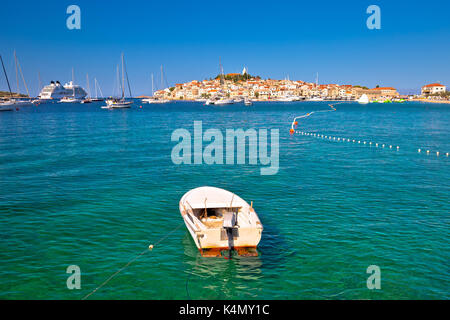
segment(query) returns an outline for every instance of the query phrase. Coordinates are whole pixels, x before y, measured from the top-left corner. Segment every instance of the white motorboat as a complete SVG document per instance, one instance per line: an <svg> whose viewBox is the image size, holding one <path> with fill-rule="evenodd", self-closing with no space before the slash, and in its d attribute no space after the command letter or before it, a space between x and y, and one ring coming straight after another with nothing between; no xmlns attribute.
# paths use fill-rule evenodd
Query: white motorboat
<svg viewBox="0 0 450 320"><path fill-rule="evenodd" d="M171 102L171 100L165 99L161 99L154 97L150 97L152 98L146 98L142 99L143 104L144 103L153 104L158 104L167 103Z"/></svg>
<svg viewBox="0 0 450 320"><path fill-rule="evenodd" d="M222 98L220 99L215 101L214 104L217 105L223 105L234 104L234 100L232 99Z"/></svg>
<svg viewBox="0 0 450 320"><path fill-rule="evenodd" d="M63 103L80 103L82 100L76 98L72 96L68 96L64 97L58 102Z"/></svg>
<svg viewBox="0 0 450 320"><path fill-rule="evenodd" d="M197 247L203 256L219 256L223 250L233 250L237 251L239 255L257 255L256 248L261 239L263 227L253 207L253 202L251 205L235 194L226 190L214 187L205 186L190 190L181 199L179 203L179 209L186 226L194 241Z"/></svg>
<svg viewBox="0 0 450 320"><path fill-rule="evenodd" d="M297 100L297 98L293 96L283 96L285 97L281 97L276 101L287 102L293 102Z"/></svg>
<svg viewBox="0 0 450 320"><path fill-rule="evenodd" d="M322 97L314 96L309 99L307 100L310 101L323 101L324 99Z"/></svg>
<svg viewBox="0 0 450 320"><path fill-rule="evenodd" d="M246 98L245 100L244 98L244 104L247 106L249 106L253 104L251 100Z"/></svg>

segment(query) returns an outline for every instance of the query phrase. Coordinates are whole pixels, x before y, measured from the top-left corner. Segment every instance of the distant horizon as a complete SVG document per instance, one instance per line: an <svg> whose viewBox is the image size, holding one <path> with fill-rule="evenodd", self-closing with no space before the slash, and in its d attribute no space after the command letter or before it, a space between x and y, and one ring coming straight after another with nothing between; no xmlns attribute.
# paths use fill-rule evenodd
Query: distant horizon
<svg viewBox="0 0 450 320"><path fill-rule="evenodd" d="M218 73L220 61L226 73L240 73L245 65L249 73L265 78L298 80L314 82L318 71L320 84L349 84L370 87L380 86L394 87L402 94L419 93L422 85L437 82L450 86L449 43L450 28L446 15L450 8L448 1L439 2L431 7L415 0L402 4L380 1L376 3L381 8L381 30L369 30L365 24L369 14L365 13L371 2L353 0L343 3L327 1L316 4L308 2L288 1L276 3L260 1L232 2L226 5L204 1L189 3L173 1L170 8L158 1L129 1L126 6L115 3L106 4L81 0L76 3L81 9L81 30L69 30L66 26L67 8L71 3L52 0L41 3L22 1L4 3L0 16L0 25L4 31L0 36L0 53L3 57L13 91L17 90L13 53L15 49L31 95L36 97L39 85L38 72L41 76L42 86L57 80L63 83L70 81L73 67L75 71L75 82L86 88L86 73L90 76L91 92L94 76L98 81L105 96L113 93L116 66L120 61L120 53L124 52L133 95L148 95L151 91L151 73L155 74L155 88L160 88L159 69L162 64L168 85L206 79ZM2 71L0 78L0 91L8 91ZM19 77L21 94L26 92ZM121 19L122 23L111 23L111 19Z"/></svg>

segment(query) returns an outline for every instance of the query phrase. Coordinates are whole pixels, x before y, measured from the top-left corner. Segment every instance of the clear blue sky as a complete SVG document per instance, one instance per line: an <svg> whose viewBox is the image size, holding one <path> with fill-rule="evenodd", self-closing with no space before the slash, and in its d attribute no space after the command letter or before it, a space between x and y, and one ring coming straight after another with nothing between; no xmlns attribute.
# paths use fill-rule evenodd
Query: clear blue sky
<svg viewBox="0 0 450 320"><path fill-rule="evenodd" d="M115 77L115 69L123 50L134 95L149 93L151 87L150 76L152 72L159 78L159 65L164 65L169 84L208 78L218 73L219 56L226 72L240 72L245 64L250 73L277 79L285 78L314 81L316 72L319 72L319 83L327 83L394 86L400 89L419 89L423 84L437 81L450 86L450 0L424 1L281 1L211 1L196 0L184 1L23 1L2 1L0 15L0 51L6 63L7 70L15 88L13 50L16 50L26 79L33 95L37 94L39 70L44 84L52 80L70 81L71 69L75 67L75 80L85 87L86 73L97 78L105 94L111 94ZM76 3L81 9L81 30L67 30L66 25L66 7ZM371 3L381 7L381 30L369 30L366 26L366 9ZM3 75L0 76L0 91L7 88Z"/></svg>

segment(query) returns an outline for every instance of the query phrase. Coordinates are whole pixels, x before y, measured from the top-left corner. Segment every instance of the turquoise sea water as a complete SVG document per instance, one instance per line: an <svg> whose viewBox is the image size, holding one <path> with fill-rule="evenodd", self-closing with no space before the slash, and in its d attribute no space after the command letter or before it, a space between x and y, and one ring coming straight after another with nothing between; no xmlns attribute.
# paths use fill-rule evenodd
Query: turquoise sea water
<svg viewBox="0 0 450 320"><path fill-rule="evenodd" d="M134 109L109 111L100 109L101 102L88 105L46 104L0 114L0 299L80 299L93 290L126 263L182 223L177 203L186 190L205 185L221 187L236 193L247 201L252 201L265 229L259 247L259 257L225 259L201 257L184 225L153 249L142 256L89 298L101 299L450 299L449 240L450 158L444 155L450 151L450 105L412 103L359 105L355 103L338 104L336 112L319 113L299 122L299 130L400 146L399 151L288 134L293 117L329 107L323 102L275 103L256 103L251 108L240 105L209 107L196 103L179 103L165 105L135 105ZM171 133L178 128L185 128L192 132L194 119L203 121L203 129L280 129L280 168L277 175L261 176L259 165L174 165L171 160ZM70 264L81 267L81 290L68 290L66 269ZM381 270L381 290L367 290L368 265L378 265ZM418 148L433 151L429 154L416 152Z"/></svg>

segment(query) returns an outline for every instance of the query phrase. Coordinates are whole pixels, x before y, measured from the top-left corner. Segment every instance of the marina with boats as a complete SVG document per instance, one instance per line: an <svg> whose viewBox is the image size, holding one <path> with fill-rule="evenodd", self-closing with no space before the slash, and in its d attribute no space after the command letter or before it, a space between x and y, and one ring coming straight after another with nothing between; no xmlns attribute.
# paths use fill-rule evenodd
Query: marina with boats
<svg viewBox="0 0 450 320"><path fill-rule="evenodd" d="M254 102L274 102L289 103L303 101L354 101L361 104L378 103L400 103L410 100L427 98L426 93L434 93L435 87L442 91L445 87L438 83L424 86L421 95L400 95L394 87L378 87L371 89L357 85L319 84L317 74L315 82L295 81L288 78L283 80L263 79L248 74L248 70L245 66L242 73L234 73L224 74L222 63L219 63L219 75L213 79L199 81L195 80L170 86L164 76L163 66L160 67L160 80L159 89L155 91L153 72L151 76L151 95L132 98L130 82L126 68L123 53L121 57L121 61L116 70L116 79L112 81L115 87L113 95L109 97L105 97L96 78L94 78L94 88L95 96L91 95L89 75L86 74L87 91L79 84L75 84L74 69L72 67L72 79L63 85L58 81L52 81L41 89L36 98L31 98L16 52L14 52L14 60L16 76L17 92L13 94L2 58L3 74L9 89L9 94L0 100L1 111L12 111L21 106L26 106L46 102L73 103L87 103L105 101L104 109L117 109L130 108L134 102L146 104L165 104L176 101L192 101L202 103L206 106L225 106L233 104L242 104L246 106L252 106ZM18 97L20 91L19 80L20 78L27 93ZM129 98L125 98L126 90L129 94Z"/></svg>

